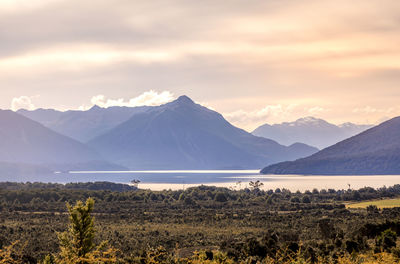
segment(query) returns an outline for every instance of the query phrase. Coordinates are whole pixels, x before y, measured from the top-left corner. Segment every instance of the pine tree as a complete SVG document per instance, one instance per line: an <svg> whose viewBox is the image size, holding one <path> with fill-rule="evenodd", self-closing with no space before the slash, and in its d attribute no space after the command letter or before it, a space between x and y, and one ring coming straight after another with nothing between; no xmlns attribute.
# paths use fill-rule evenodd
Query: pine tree
<svg viewBox="0 0 400 264"><path fill-rule="evenodd" d="M70 225L68 231L59 234L59 239L61 252L54 263L67 264L89 264L94 263L98 264L107 263L117 263L115 249L108 247L106 241L103 242L97 247L94 242L95 231L94 224L94 219L91 215L94 207L94 201L92 198L88 198L85 204L79 200L73 207L67 203L69 214Z"/></svg>

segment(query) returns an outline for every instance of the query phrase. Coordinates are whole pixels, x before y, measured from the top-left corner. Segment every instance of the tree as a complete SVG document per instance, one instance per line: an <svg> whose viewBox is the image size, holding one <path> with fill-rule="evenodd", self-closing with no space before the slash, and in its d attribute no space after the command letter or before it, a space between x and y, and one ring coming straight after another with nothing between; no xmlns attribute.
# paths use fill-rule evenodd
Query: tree
<svg viewBox="0 0 400 264"><path fill-rule="evenodd" d="M226 202L227 200L227 199L224 193L222 192L218 192L215 196L215 201L220 202Z"/></svg>
<svg viewBox="0 0 400 264"><path fill-rule="evenodd" d="M369 214L379 213L379 210L376 205L368 205L366 209Z"/></svg>
<svg viewBox="0 0 400 264"><path fill-rule="evenodd" d="M260 187L264 185L261 181L260 183L260 180L258 180L254 182L252 181L249 182L250 187L252 190L256 190L260 189Z"/></svg>
<svg viewBox="0 0 400 264"><path fill-rule="evenodd" d="M376 244L377 250L378 248L381 252L386 251L396 246L397 235L396 232L395 232L390 229L386 229L388 230L383 231L377 239Z"/></svg>
<svg viewBox="0 0 400 264"><path fill-rule="evenodd" d="M70 225L68 231L59 234L59 239L61 252L55 262L62 264L89 264L94 263L98 264L103 263L116 263L116 253L115 249L108 247L106 241L104 241L98 246L95 245L94 240L95 232L94 223L94 219L91 215L94 207L94 201L92 198L88 198L85 204L79 200L74 207L67 203L67 209L68 207Z"/></svg>
<svg viewBox="0 0 400 264"><path fill-rule="evenodd" d="M131 183L134 187L138 188L138 186L141 181L137 179L135 179L131 181Z"/></svg>
<svg viewBox="0 0 400 264"><path fill-rule="evenodd" d="M290 199L290 202L295 203L300 203L300 199L298 197L294 197Z"/></svg>
<svg viewBox="0 0 400 264"><path fill-rule="evenodd" d="M336 233L335 230L335 228L331 219L327 218L323 218L318 221L318 227L321 234L324 239L330 239L334 237Z"/></svg>
<svg viewBox="0 0 400 264"><path fill-rule="evenodd" d="M187 196L186 198L185 196L184 203L187 205L195 205L195 203L193 199L189 196Z"/></svg>
<svg viewBox="0 0 400 264"><path fill-rule="evenodd" d="M303 196L302 199L302 203L310 203L311 202L310 197L306 195L307 196Z"/></svg>

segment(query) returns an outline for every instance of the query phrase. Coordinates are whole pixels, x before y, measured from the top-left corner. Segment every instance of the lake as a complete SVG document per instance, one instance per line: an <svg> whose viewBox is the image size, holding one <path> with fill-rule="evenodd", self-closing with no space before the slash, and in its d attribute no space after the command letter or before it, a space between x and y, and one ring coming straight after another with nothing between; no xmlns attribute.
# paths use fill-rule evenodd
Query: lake
<svg viewBox="0 0 400 264"><path fill-rule="evenodd" d="M366 186L377 188L385 186L391 186L395 184L400 184L400 175L379 175L357 176L352 175L346 176L315 176L293 175L260 175L257 170L176 170L174 171L77 171L66 173L58 173L53 175L37 177L29 177L29 179L4 179L0 178L0 181L35 181L65 183L72 182L107 181L121 183L129 183L135 179L140 180L139 188L155 190L172 189L172 190L183 189L195 186L204 185L208 185L238 189L249 187L248 182L259 180L263 183L262 189L268 189L285 188L294 191L301 190L299 191L312 190L313 188L322 189L349 189L347 188L358 189Z"/></svg>

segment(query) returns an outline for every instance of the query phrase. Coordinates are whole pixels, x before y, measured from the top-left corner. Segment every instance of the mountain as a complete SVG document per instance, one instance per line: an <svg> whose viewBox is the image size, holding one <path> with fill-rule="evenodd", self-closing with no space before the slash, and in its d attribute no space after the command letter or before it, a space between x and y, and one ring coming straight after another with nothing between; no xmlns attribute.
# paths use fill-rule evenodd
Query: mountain
<svg viewBox="0 0 400 264"><path fill-rule="evenodd" d="M311 117L305 117L292 122L283 122L285 123L271 125L265 124L259 127L252 132L254 135L272 139L284 145L290 145L297 142L301 142L322 149L332 145L338 142L362 132L373 126L370 125L358 125L350 123L346 123L338 126L330 123L324 120Z"/></svg>
<svg viewBox="0 0 400 264"><path fill-rule="evenodd" d="M263 164L286 160L291 160L315 153L318 149L302 144L297 144L289 147L283 146L272 140L255 136L231 125L225 120L221 114L194 103L188 96L182 96L170 103L149 109L143 112L135 114L129 119L108 132L89 141L88 145L97 150L109 160L133 169L213 169L246 168L260 168Z"/></svg>
<svg viewBox="0 0 400 264"><path fill-rule="evenodd" d="M86 142L93 138L102 134L129 119L133 114L145 111L151 107L146 106L138 107L116 107L102 108L96 105L86 111L71 110L63 112L50 109L39 109L31 111L23 109L16 112L38 122L51 129L57 132L82 142Z"/></svg>
<svg viewBox="0 0 400 264"><path fill-rule="evenodd" d="M5 179L15 179L16 176L22 175L29 176L41 174L42 175L49 175L53 173L53 171L45 167L42 167L38 165L26 164L20 163L16 163L0 162L0 181L3 181Z"/></svg>
<svg viewBox="0 0 400 264"><path fill-rule="evenodd" d="M38 123L10 110L0 110L0 161L5 169L7 164L12 164L8 167L21 168L29 166L36 168L38 166L54 170L74 168L89 169L95 169L98 167L104 168L108 167L113 168L121 168L121 166L116 166L104 161L102 157L97 152L85 145L77 141L55 132ZM30 171L35 171L31 168Z"/></svg>
<svg viewBox="0 0 400 264"><path fill-rule="evenodd" d="M337 127L340 127L342 131L343 131L350 136L347 137L350 137L358 134L368 129L373 127L373 125L354 124L355 123L348 122L346 123L341 124Z"/></svg>
<svg viewBox="0 0 400 264"><path fill-rule="evenodd" d="M291 162L286 162L280 163L266 167L261 172L265 174L299 174L332 175L367 175L376 174L380 175L387 174L387 175L400 174L400 117L396 117L379 125L359 134L320 151L314 155Z"/></svg>

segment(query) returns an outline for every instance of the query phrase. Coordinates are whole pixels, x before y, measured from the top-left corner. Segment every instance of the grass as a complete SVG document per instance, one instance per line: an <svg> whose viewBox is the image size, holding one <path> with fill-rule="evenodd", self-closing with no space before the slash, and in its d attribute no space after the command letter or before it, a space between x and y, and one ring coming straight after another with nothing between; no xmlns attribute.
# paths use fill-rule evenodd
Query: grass
<svg viewBox="0 0 400 264"><path fill-rule="evenodd" d="M381 209L382 208L389 208L400 207L400 198L395 198L397 199L390 199L376 200L363 202L357 203L348 204L346 207L349 208L365 208L369 206L370 205L374 205Z"/></svg>

